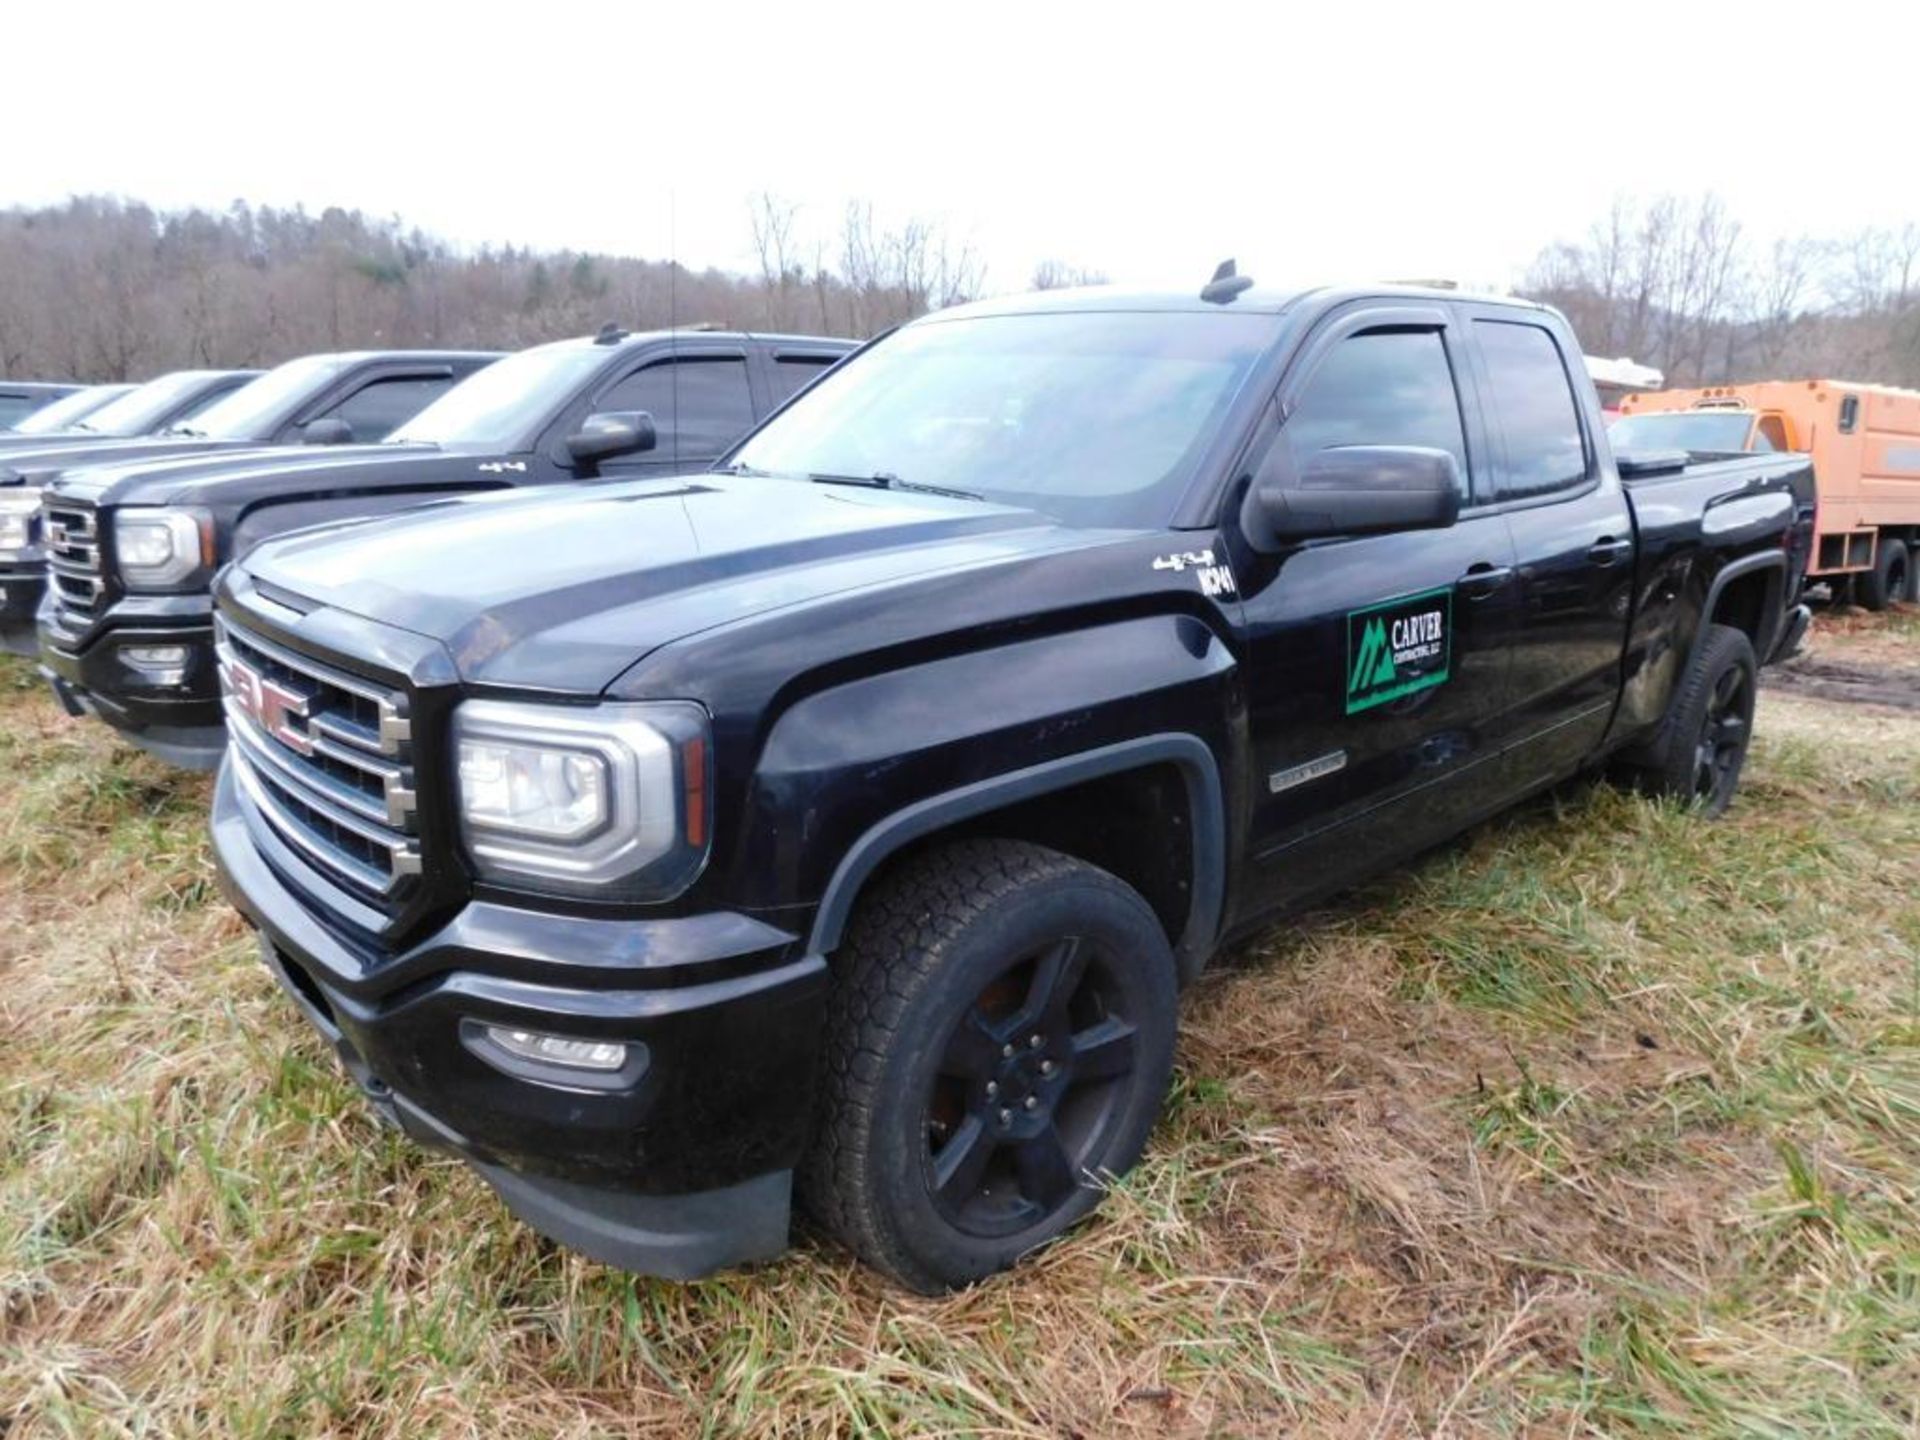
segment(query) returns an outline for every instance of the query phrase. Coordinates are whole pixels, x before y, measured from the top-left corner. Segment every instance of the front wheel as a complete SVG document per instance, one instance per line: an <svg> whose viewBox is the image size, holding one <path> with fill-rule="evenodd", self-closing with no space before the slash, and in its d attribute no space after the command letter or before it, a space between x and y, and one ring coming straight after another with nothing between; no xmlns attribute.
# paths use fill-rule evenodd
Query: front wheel
<svg viewBox="0 0 1920 1440"><path fill-rule="evenodd" d="M1686 801L1710 818L1725 812L1736 790L1752 736L1758 669L1751 643L1744 631L1713 623L1694 663L1683 678L1652 751L1635 770L1635 777L1643 793Z"/></svg>
<svg viewBox="0 0 1920 1440"><path fill-rule="evenodd" d="M1177 1014L1175 962L1158 918L1139 894L1109 873L1065 855L1023 842L965 841L915 856L862 901L838 961L816 1138L800 1177L802 1205L857 1256L911 1288L929 1294L984 1278L1057 1237L1097 1206L1100 1178L1128 1171L1144 1146L1170 1078Z"/></svg>

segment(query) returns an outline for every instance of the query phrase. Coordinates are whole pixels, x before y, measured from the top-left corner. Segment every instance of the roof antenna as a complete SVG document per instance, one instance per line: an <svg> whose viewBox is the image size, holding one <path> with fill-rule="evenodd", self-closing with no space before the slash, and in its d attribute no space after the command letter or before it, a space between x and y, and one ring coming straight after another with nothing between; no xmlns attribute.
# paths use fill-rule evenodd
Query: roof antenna
<svg viewBox="0 0 1920 1440"><path fill-rule="evenodd" d="M669 188L669 338L670 356L669 367L673 473L679 473L680 447L678 417L678 389L679 375L677 351L677 189Z"/></svg>
<svg viewBox="0 0 1920 1440"><path fill-rule="evenodd" d="M1230 258L1221 262L1210 281L1201 290L1199 296L1204 302L1220 304L1228 303L1254 285L1252 277L1238 275L1235 260Z"/></svg>
<svg viewBox="0 0 1920 1440"><path fill-rule="evenodd" d="M621 328L616 322L609 320L597 332L594 343L598 345L607 346L615 345L627 337L628 332Z"/></svg>

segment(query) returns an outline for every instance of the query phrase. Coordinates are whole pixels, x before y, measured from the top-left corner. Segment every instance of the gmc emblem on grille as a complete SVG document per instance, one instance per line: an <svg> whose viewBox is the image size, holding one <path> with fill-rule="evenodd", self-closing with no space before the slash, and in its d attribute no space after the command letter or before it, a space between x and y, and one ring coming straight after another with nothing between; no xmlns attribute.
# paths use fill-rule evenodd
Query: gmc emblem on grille
<svg viewBox="0 0 1920 1440"><path fill-rule="evenodd" d="M302 756L311 756L314 748L312 739L303 730L295 728L291 722L308 714L308 698L263 675L236 657L227 657L223 667L223 675L233 702L266 733Z"/></svg>

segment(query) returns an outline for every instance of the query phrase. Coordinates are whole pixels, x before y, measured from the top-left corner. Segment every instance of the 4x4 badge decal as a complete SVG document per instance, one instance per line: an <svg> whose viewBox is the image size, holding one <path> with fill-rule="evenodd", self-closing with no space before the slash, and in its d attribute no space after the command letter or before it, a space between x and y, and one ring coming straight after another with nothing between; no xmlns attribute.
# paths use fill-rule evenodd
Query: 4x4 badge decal
<svg viewBox="0 0 1920 1440"><path fill-rule="evenodd" d="M1444 683L1450 677L1451 617L1451 589L1442 588L1390 600L1347 614L1345 712L1352 714Z"/></svg>

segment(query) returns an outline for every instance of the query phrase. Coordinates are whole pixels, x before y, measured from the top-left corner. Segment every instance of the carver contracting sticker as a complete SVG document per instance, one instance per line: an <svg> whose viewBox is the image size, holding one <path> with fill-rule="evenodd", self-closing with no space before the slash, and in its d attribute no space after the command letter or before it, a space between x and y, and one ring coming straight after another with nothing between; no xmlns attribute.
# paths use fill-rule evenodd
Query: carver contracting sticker
<svg viewBox="0 0 1920 1440"><path fill-rule="evenodd" d="M1351 714L1442 684L1449 678L1451 637L1451 590L1444 588L1398 598L1348 614L1346 713Z"/></svg>

